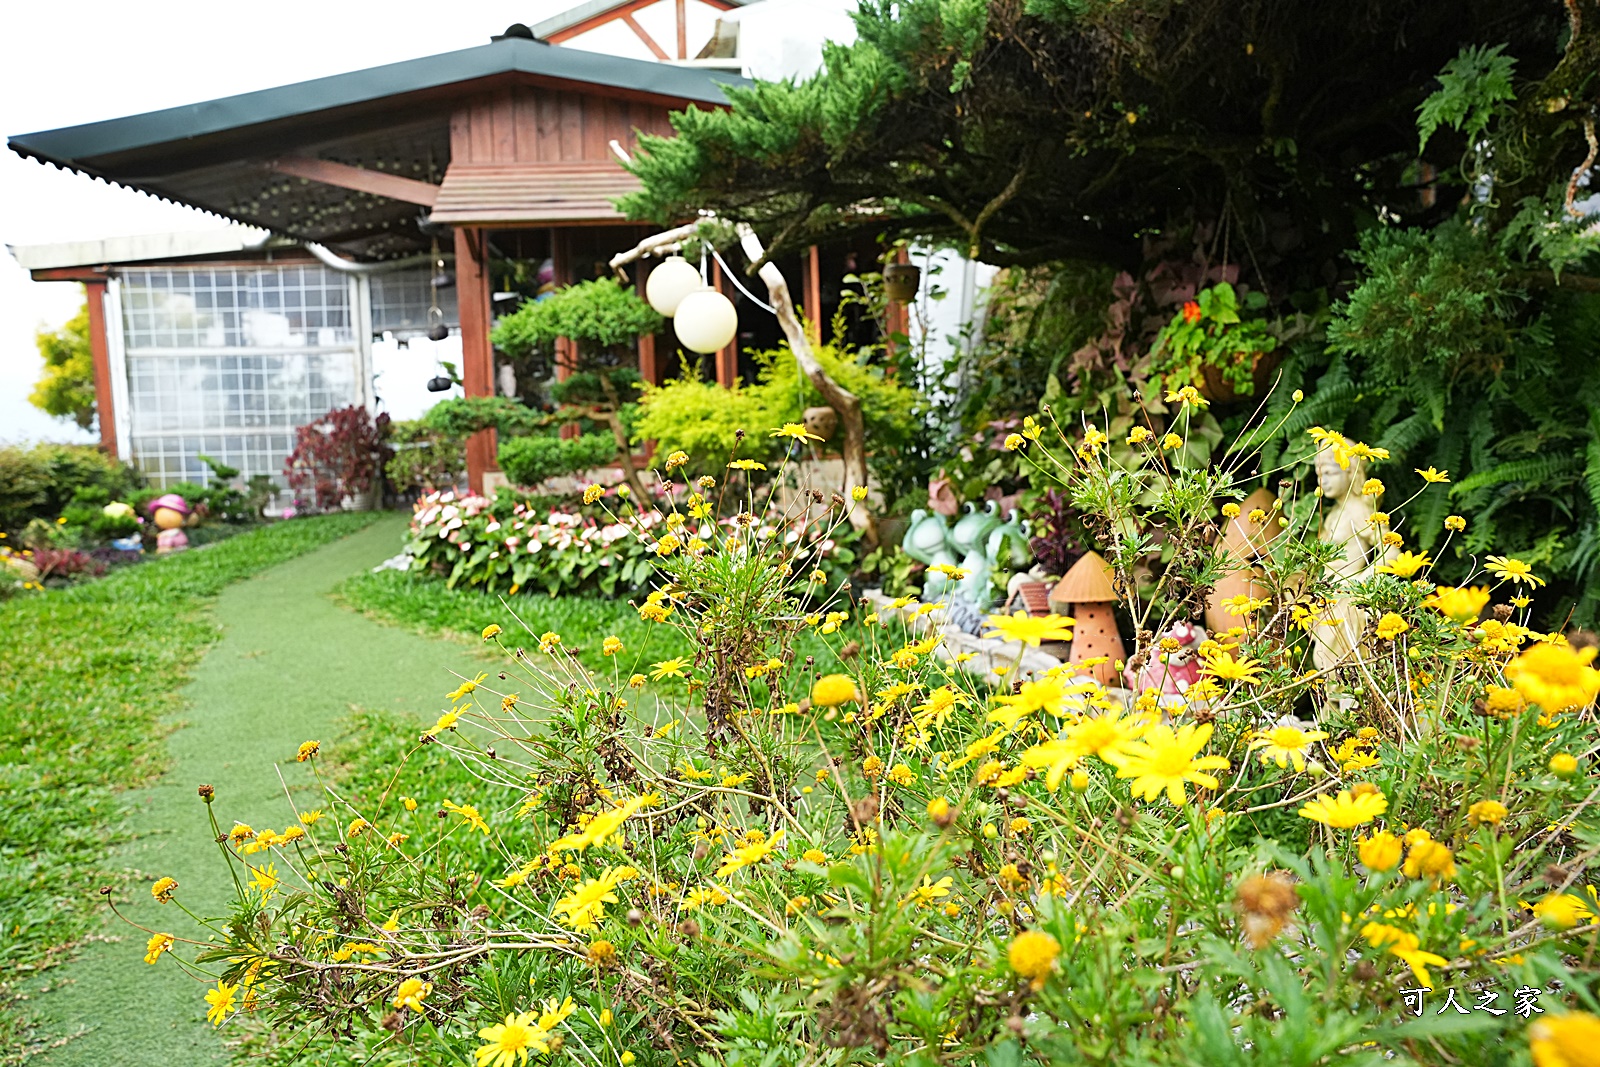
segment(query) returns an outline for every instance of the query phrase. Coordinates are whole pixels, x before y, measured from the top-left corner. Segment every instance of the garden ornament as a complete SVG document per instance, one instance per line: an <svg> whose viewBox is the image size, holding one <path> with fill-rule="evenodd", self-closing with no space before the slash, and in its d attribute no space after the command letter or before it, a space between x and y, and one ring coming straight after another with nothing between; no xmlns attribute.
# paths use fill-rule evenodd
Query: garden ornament
<svg viewBox="0 0 1600 1067"><path fill-rule="evenodd" d="M993 589L991 577L993 569L989 560L979 547L974 547L961 561L960 568L966 572L965 577L956 582L957 593L979 610L987 612L993 604Z"/></svg>
<svg viewBox="0 0 1600 1067"><path fill-rule="evenodd" d="M985 548L988 559L996 571L1018 572L1026 570L1033 561L1033 553L1030 545L1031 535L1031 524L1026 520L1020 520L1018 510L1012 509L1009 514L1009 521L993 529L988 535Z"/></svg>
<svg viewBox="0 0 1600 1067"><path fill-rule="evenodd" d="M930 602L957 589L959 584L942 572L931 568L938 566L958 567L956 558L947 548L941 547L932 556L929 569L923 579L922 597L924 601Z"/></svg>
<svg viewBox="0 0 1600 1067"><path fill-rule="evenodd" d="M939 478L931 479L929 483L928 506L933 512L951 519L960 512L960 503L951 479L941 474Z"/></svg>
<svg viewBox="0 0 1600 1067"><path fill-rule="evenodd" d="M986 610L974 606L960 593L955 593L946 599L944 624L955 627L964 633L975 636L988 625Z"/></svg>
<svg viewBox="0 0 1600 1067"><path fill-rule="evenodd" d="M647 302L662 316L673 317L679 306L686 297L705 285L699 272L681 256L669 256L654 267L646 278L645 295Z"/></svg>
<svg viewBox="0 0 1600 1067"><path fill-rule="evenodd" d="M132 518L137 520L136 510L129 503L118 501L113 501L102 508L102 514L108 518L119 519Z"/></svg>
<svg viewBox="0 0 1600 1067"><path fill-rule="evenodd" d="M945 518L922 509L915 509L912 514L901 544L902 550L913 559L928 565L938 562L955 564L946 547L949 531ZM935 557L940 554L947 558L938 561Z"/></svg>
<svg viewBox="0 0 1600 1067"><path fill-rule="evenodd" d="M1362 492L1367 478L1366 461L1360 457L1341 453L1335 442L1329 441L1318 452L1315 463L1319 492L1333 502L1322 518L1318 539L1337 548L1337 554L1326 570L1326 576L1337 585L1349 585L1368 580L1374 575L1376 567L1397 555L1399 549L1386 549L1381 542L1384 529L1371 521L1378 508L1377 497ZM1321 612L1319 623L1312 626L1313 662L1318 670L1327 670L1343 662L1356 645L1367 624L1366 614L1347 597L1336 596Z"/></svg>
<svg viewBox="0 0 1600 1067"><path fill-rule="evenodd" d="M183 550L188 547L187 535L181 527L162 528L157 537L157 554L165 554Z"/></svg>
<svg viewBox="0 0 1600 1067"><path fill-rule="evenodd" d="M703 287L684 297L677 306L673 317L675 334L685 348L702 355L716 352L728 346L736 337L739 324L737 310L729 299L721 293L709 287Z"/></svg>
<svg viewBox="0 0 1600 1067"><path fill-rule="evenodd" d="M1196 652L1208 635L1204 628L1186 620L1176 624L1165 636L1177 642L1180 647L1174 651L1164 651L1158 646L1151 651L1150 659L1141 671L1124 670L1124 678L1128 686L1137 693L1152 689L1163 695L1182 694L1199 679L1200 667Z"/></svg>
<svg viewBox="0 0 1600 1067"><path fill-rule="evenodd" d="M981 549L986 543L988 533L1001 524L996 501L986 501L982 511L978 511L972 503L965 504L966 514L951 527L950 544L955 552L964 555L977 548Z"/></svg>
<svg viewBox="0 0 1600 1067"><path fill-rule="evenodd" d="M1091 669L1092 676L1104 686L1116 685L1118 675L1117 661L1124 659L1125 650L1116 622L1114 607L1118 598L1113 586L1111 566L1098 554L1091 550L1078 560L1052 591L1049 604L1053 612L1075 619L1069 662L1078 663L1097 658L1105 658Z"/></svg>
<svg viewBox="0 0 1600 1067"><path fill-rule="evenodd" d="M808 407L803 414L803 420L806 430L825 442L832 439L838 427L838 414L831 406Z"/></svg>
<svg viewBox="0 0 1600 1067"><path fill-rule="evenodd" d="M1267 597L1268 589L1259 581L1255 561L1266 552L1277 531L1275 521L1278 513L1273 509L1277 498L1266 488L1258 488L1239 503L1240 515L1224 521L1221 544L1229 563L1236 567L1218 580L1207 600L1205 622L1211 630L1219 632L1238 624L1239 616L1230 613L1222 606L1224 601L1241 595L1256 599ZM1259 510L1267 516L1264 522L1253 522L1248 516Z"/></svg>
<svg viewBox="0 0 1600 1067"><path fill-rule="evenodd" d="M152 500L147 507L154 523L159 530L179 529L185 524L190 513L190 508L184 498L174 493L169 493Z"/></svg>

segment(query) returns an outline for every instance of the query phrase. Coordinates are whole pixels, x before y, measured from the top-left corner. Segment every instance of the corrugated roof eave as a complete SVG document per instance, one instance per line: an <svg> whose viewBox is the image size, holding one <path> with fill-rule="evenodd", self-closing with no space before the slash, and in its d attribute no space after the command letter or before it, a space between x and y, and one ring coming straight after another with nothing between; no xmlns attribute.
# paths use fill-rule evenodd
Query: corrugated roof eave
<svg viewBox="0 0 1600 1067"><path fill-rule="evenodd" d="M724 103L723 86L746 83L736 75L609 56L514 37L471 48L142 114L8 137L8 146L18 154L96 174L83 160L208 136L504 74L517 73L649 94L691 103Z"/></svg>

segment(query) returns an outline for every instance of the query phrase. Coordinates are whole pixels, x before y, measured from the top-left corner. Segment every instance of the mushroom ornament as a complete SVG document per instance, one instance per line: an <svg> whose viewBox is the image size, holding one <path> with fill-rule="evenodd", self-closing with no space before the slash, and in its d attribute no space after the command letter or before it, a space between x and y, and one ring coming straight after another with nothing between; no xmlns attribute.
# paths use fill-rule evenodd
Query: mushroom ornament
<svg viewBox="0 0 1600 1067"><path fill-rule="evenodd" d="M1055 587L1050 596L1050 607L1053 612L1073 617L1076 621L1068 662L1079 663L1099 657L1106 658L1089 670L1092 676L1104 686L1118 685L1118 662L1125 657L1125 650L1116 622L1114 608L1118 598L1113 586L1111 566L1100 555L1091 551L1080 558Z"/></svg>

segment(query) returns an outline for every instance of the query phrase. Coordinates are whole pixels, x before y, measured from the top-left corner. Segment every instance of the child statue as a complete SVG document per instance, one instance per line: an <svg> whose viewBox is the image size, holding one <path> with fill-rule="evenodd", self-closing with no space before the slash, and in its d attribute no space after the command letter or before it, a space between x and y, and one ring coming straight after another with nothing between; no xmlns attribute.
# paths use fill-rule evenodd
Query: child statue
<svg viewBox="0 0 1600 1067"><path fill-rule="evenodd" d="M1336 546L1339 551L1328 566L1326 576L1338 587L1368 580L1375 572L1375 568L1393 558L1398 552L1382 543L1384 528L1371 521L1378 510L1376 498L1362 493L1367 477L1366 460L1339 447L1340 439L1327 440L1316 456L1315 469L1320 493L1332 502L1322 519L1318 540ZM1336 595L1321 613L1321 621L1311 629L1314 643L1313 660L1318 670L1327 670L1344 661L1355 647L1367 625L1366 613L1346 597Z"/></svg>

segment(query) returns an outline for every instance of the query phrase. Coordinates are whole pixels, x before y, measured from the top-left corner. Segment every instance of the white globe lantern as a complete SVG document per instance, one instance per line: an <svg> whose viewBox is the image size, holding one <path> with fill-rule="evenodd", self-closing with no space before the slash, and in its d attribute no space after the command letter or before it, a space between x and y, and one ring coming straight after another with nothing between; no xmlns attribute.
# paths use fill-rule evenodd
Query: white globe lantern
<svg viewBox="0 0 1600 1067"><path fill-rule="evenodd" d="M700 273L681 256L672 256L665 259L650 272L646 279L645 294L648 303L660 314L667 317L673 317L684 298L704 285Z"/></svg>
<svg viewBox="0 0 1600 1067"><path fill-rule="evenodd" d="M709 354L725 348L735 339L738 327L738 317L735 307L727 297L712 289L703 287L685 296L677 306L674 327L677 337L684 347L698 354Z"/></svg>

